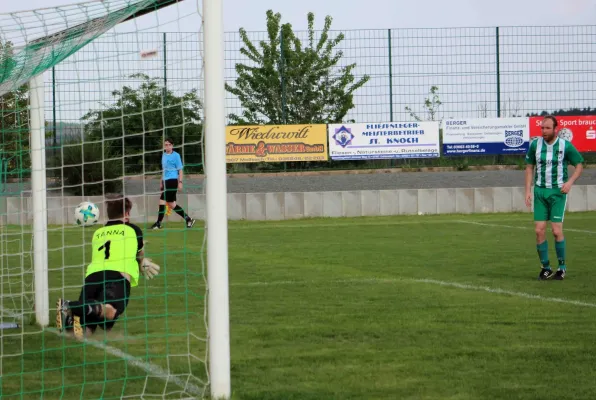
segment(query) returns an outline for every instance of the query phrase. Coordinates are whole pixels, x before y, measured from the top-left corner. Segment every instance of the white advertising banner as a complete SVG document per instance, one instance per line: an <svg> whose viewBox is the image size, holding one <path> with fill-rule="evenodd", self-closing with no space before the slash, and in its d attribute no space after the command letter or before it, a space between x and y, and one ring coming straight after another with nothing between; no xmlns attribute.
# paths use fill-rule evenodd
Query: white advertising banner
<svg viewBox="0 0 596 400"><path fill-rule="evenodd" d="M525 154L529 147L529 118L523 117L514 117L510 118L488 118L443 120L443 156L469 155L492 155Z"/></svg>
<svg viewBox="0 0 596 400"><path fill-rule="evenodd" d="M329 154L331 159L336 160L379 159L406 158L434 158L440 156L439 133L439 121L425 121L421 122L390 122L347 124L328 124L329 146Z"/></svg>

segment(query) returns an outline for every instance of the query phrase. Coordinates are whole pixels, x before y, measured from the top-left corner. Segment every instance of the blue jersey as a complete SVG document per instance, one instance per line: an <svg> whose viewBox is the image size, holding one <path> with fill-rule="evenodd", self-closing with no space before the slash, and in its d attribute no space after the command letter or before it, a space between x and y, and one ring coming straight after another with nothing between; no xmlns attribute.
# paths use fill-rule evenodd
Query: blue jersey
<svg viewBox="0 0 596 400"><path fill-rule="evenodd" d="M163 180L174 179L178 179L178 170L182 170L183 166L180 155L176 152L172 150L172 154L167 154L165 151L162 155Z"/></svg>

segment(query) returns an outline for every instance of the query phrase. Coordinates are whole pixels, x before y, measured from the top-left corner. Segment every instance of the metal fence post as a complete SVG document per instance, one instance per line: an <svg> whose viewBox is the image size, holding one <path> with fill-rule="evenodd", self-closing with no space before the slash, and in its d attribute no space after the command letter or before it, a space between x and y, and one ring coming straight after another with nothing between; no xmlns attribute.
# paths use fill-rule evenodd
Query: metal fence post
<svg viewBox="0 0 596 400"><path fill-rule="evenodd" d="M0 157L0 193L4 193L5 189L6 176L5 171L5 159L2 157Z"/></svg>
<svg viewBox="0 0 596 400"><path fill-rule="evenodd" d="M499 27L496 27L496 79L497 111L497 117L501 117L501 98L500 75L500 42Z"/></svg>
<svg viewBox="0 0 596 400"><path fill-rule="evenodd" d="M390 121L392 122L394 121L393 112L393 86L392 77L393 79L392 72L392 40L391 29L388 29L388 51L389 85L389 94L390 116Z"/></svg>
<svg viewBox="0 0 596 400"><path fill-rule="evenodd" d="M496 27L496 77L497 113L497 117L500 118L501 116L501 98L500 75L500 42L499 27ZM502 164L503 160L502 154L501 156L500 154L496 156L495 163L498 165Z"/></svg>

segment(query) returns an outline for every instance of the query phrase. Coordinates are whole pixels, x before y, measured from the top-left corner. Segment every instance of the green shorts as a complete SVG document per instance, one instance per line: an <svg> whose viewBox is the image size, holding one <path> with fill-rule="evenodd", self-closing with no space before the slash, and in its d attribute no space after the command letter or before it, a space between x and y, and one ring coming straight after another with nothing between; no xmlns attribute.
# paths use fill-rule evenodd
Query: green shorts
<svg viewBox="0 0 596 400"><path fill-rule="evenodd" d="M561 192L561 188L546 188L534 187L534 221L549 221L557 223L563 223L567 200L567 194Z"/></svg>

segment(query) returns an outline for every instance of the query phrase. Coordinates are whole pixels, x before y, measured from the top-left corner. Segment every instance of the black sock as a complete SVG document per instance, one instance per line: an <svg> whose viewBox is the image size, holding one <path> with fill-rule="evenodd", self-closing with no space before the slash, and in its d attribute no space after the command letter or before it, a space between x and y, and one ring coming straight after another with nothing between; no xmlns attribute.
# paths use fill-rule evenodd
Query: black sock
<svg viewBox="0 0 596 400"><path fill-rule="evenodd" d="M157 222L161 222L163 220L165 213L165 205L159 205L159 209L158 218Z"/></svg>
<svg viewBox="0 0 596 400"><path fill-rule="evenodd" d="M84 316L94 315L95 317L100 318L102 317L102 307L100 303L94 302L87 303L83 304L82 302L78 301L70 301L68 306L72 311L73 315L78 316L81 318Z"/></svg>
<svg viewBox="0 0 596 400"><path fill-rule="evenodd" d="M175 212L180 216L186 220L190 219L189 218L188 216L182 208L178 205L176 205L176 207L174 209Z"/></svg>

